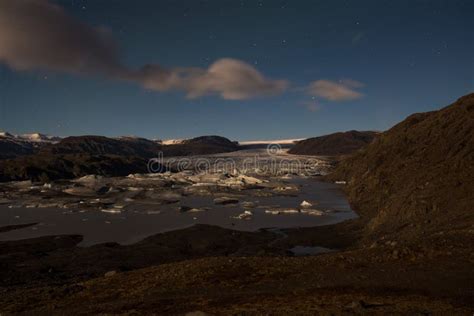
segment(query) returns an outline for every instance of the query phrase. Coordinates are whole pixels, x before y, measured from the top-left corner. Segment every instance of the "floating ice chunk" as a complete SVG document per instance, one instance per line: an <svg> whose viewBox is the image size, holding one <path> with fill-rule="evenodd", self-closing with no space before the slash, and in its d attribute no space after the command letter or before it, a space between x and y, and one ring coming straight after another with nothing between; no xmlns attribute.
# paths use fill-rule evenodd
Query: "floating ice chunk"
<svg viewBox="0 0 474 316"><path fill-rule="evenodd" d="M275 215L279 215L280 213L280 211L276 210L265 210L265 213L268 214Z"/></svg>
<svg viewBox="0 0 474 316"><path fill-rule="evenodd" d="M253 208L255 207L255 203L253 202L248 201L244 201L243 203L242 201L242 206L245 208Z"/></svg>
<svg viewBox="0 0 474 316"><path fill-rule="evenodd" d="M193 213L198 212L202 212L207 210L200 208L193 208L188 211L189 212L195 212Z"/></svg>
<svg viewBox="0 0 474 316"><path fill-rule="evenodd" d="M316 216L321 216L325 214L323 211L312 209L304 209L306 210L301 210L301 214L302 213L309 215Z"/></svg>
<svg viewBox="0 0 474 316"><path fill-rule="evenodd" d="M95 182L101 180L103 177L99 175L98 175L90 174L92 175L88 175L72 180L74 182L84 183Z"/></svg>
<svg viewBox="0 0 474 316"><path fill-rule="evenodd" d="M121 213L121 210L119 209L113 208L109 208L111 209L101 209L101 212L116 214Z"/></svg>
<svg viewBox="0 0 474 316"><path fill-rule="evenodd" d="M314 205L309 202L305 200L299 205L304 208L305 208L313 206Z"/></svg>
<svg viewBox="0 0 474 316"><path fill-rule="evenodd" d="M231 218L245 220L250 220L253 214L251 211L250 211L247 210L242 213L236 216L235 216Z"/></svg>
<svg viewBox="0 0 474 316"><path fill-rule="evenodd" d="M246 184L259 184L263 183L263 181L257 178L243 175L239 175L237 178L242 181Z"/></svg>
<svg viewBox="0 0 474 316"><path fill-rule="evenodd" d="M335 181L336 184L340 184L345 185L346 183L346 181Z"/></svg>
<svg viewBox="0 0 474 316"><path fill-rule="evenodd" d="M297 214L301 212L297 209L271 209L269 210L265 210L265 213L268 214L274 215L289 214Z"/></svg>

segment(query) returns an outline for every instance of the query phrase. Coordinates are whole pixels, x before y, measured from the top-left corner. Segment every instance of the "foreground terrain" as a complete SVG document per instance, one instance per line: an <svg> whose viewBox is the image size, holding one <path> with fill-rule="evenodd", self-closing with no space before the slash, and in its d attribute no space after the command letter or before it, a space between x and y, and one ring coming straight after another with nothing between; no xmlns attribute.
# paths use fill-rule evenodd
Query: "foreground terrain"
<svg viewBox="0 0 474 316"><path fill-rule="evenodd" d="M474 310L474 222L473 218L474 114L474 95L468 95L440 111L414 115L377 137L374 142L340 163L325 179L344 183L351 202L360 217L333 225L274 231L243 232L203 225L151 236L136 244L125 246L111 243L82 248L75 246L82 240L81 236L54 236L18 241L1 242L0 248L2 259L0 305L3 312L78 314L203 314L358 314L471 315ZM312 256L299 257L287 250L297 245L318 246L340 250ZM4 231L23 227L3 227Z"/></svg>

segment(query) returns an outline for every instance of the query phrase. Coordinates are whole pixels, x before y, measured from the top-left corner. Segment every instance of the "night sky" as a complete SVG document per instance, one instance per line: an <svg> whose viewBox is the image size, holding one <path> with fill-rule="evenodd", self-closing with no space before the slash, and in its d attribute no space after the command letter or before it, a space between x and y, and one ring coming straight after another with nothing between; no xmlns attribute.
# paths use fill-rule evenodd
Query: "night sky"
<svg viewBox="0 0 474 316"><path fill-rule="evenodd" d="M190 1L71 0L57 1L35 0L0 0L0 129L14 133L40 132L59 136L97 134L109 136L132 135L154 138L182 138L215 134L237 140L299 138L347 130L385 130L412 113L437 109L474 90L474 1L318 1L242 0Z"/></svg>

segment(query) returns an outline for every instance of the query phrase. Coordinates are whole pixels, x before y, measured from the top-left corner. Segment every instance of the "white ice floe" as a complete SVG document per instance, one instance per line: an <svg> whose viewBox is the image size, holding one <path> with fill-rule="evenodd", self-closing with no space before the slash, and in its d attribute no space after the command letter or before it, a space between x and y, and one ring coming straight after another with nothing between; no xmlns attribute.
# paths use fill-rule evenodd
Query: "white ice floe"
<svg viewBox="0 0 474 316"><path fill-rule="evenodd" d="M336 184L340 184L345 185L346 183L346 181L335 181Z"/></svg>
<svg viewBox="0 0 474 316"><path fill-rule="evenodd" d="M313 204L305 200L299 205L304 208L305 208L313 206Z"/></svg>
<svg viewBox="0 0 474 316"><path fill-rule="evenodd" d="M202 212L206 211L206 209L200 208L192 208L187 212L194 213L198 212Z"/></svg>
<svg viewBox="0 0 474 316"><path fill-rule="evenodd" d="M268 214L274 215L287 214L296 214L300 213L300 210L296 209L271 209L269 210L265 210L265 213Z"/></svg>
<svg viewBox="0 0 474 316"><path fill-rule="evenodd" d="M103 177L99 175L91 174L92 175L88 175L72 180L72 182L83 183L88 183L95 182L99 181L103 179Z"/></svg>
<svg viewBox="0 0 474 316"><path fill-rule="evenodd" d="M244 212L236 216L232 217L232 218L236 219L247 220L251 219L251 218L253 214L251 211L247 210L244 211Z"/></svg>
<svg viewBox="0 0 474 316"><path fill-rule="evenodd" d="M321 216L325 214L323 211L312 209L304 209L306 210L301 210L301 213L313 216Z"/></svg>
<svg viewBox="0 0 474 316"><path fill-rule="evenodd" d="M116 214L123 212L119 209L113 208L109 208L111 209L101 209L101 212Z"/></svg>

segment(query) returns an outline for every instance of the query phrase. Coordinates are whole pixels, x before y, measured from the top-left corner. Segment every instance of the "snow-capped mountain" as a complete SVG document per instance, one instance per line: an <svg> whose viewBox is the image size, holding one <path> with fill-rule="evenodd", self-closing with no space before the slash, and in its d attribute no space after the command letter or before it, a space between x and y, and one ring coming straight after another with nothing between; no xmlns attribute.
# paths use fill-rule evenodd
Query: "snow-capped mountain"
<svg viewBox="0 0 474 316"><path fill-rule="evenodd" d="M30 134L25 134L17 136L19 138L26 141L37 142L44 142L53 143L58 142L62 139L60 137L47 135L39 133L32 133Z"/></svg>
<svg viewBox="0 0 474 316"><path fill-rule="evenodd" d="M163 145L175 145L184 143L187 140L185 139L171 139L167 140L155 140L159 143Z"/></svg>
<svg viewBox="0 0 474 316"><path fill-rule="evenodd" d="M38 150L45 145L58 143L62 138L36 133L19 135L15 135L8 132L0 132L0 159L16 158L14 157L29 155L34 153Z"/></svg>
<svg viewBox="0 0 474 316"><path fill-rule="evenodd" d="M54 143L58 142L62 139L61 138L56 136L52 136L40 133L33 133L17 135L12 134L8 132L0 132L0 139L4 139L2 140L9 139L14 141L25 142L33 142L37 143L39 142Z"/></svg>

